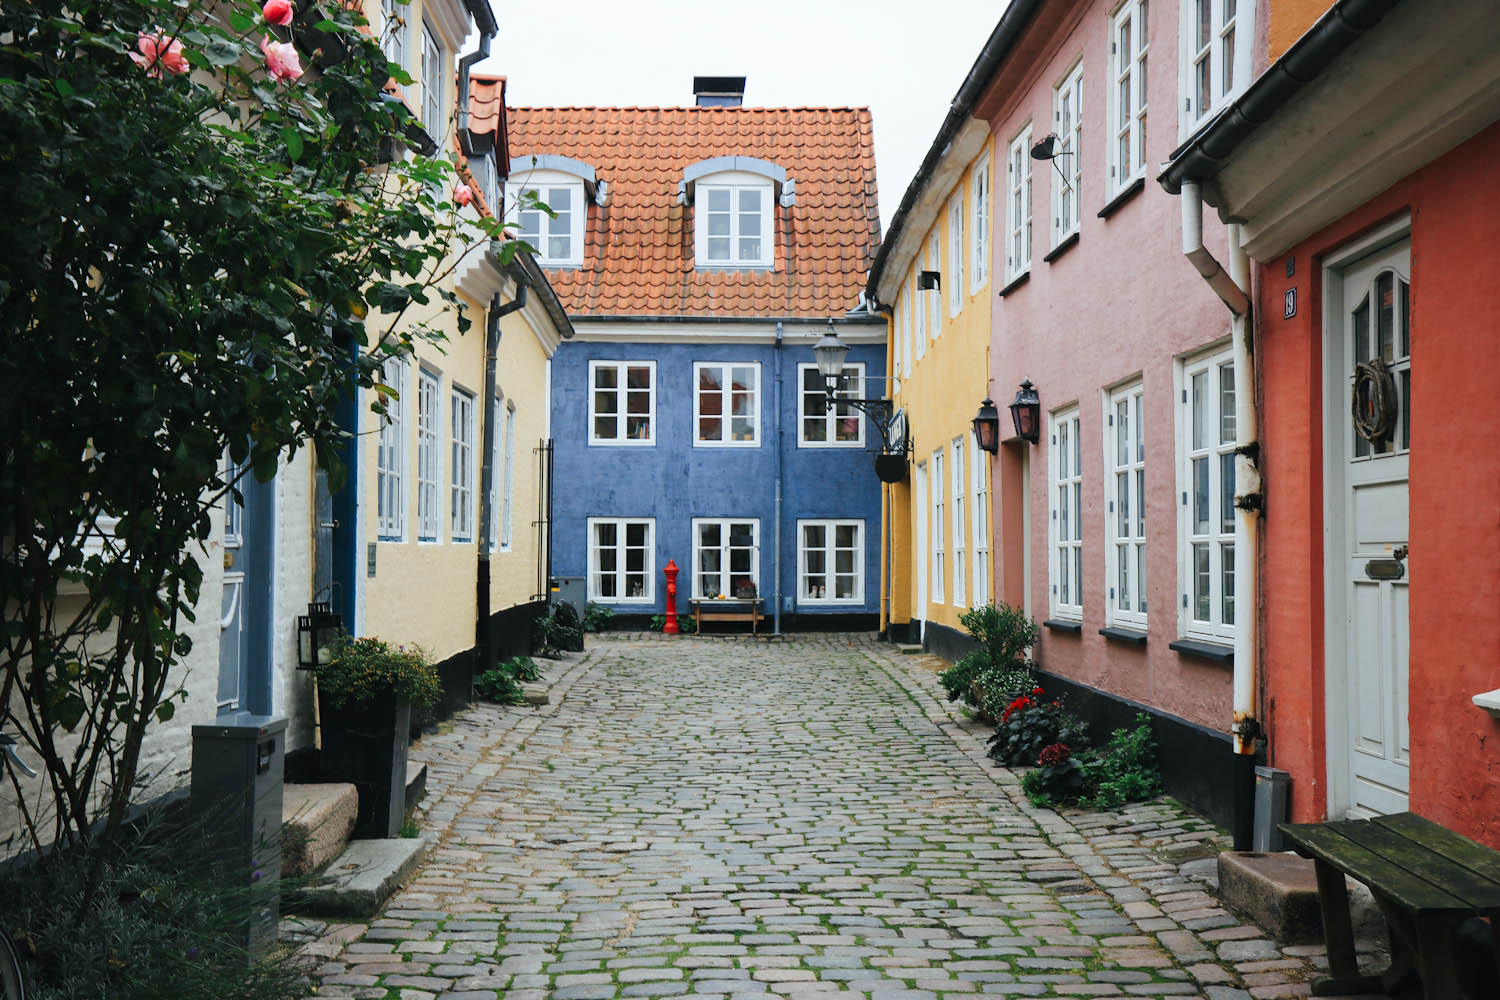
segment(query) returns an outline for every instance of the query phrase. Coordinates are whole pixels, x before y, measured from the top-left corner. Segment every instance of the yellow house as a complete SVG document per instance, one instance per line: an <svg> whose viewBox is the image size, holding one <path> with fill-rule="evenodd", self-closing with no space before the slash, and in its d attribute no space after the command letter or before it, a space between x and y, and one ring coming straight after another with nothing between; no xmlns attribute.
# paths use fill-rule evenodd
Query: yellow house
<svg viewBox="0 0 1500 1000"><path fill-rule="evenodd" d="M991 602L994 576L990 524L991 456L977 447L971 424L988 391L994 158L987 123L951 113L898 208L870 275L866 293L888 316L888 364L895 377L893 404L904 417L910 450L908 476L890 491L883 554L885 612L882 624L890 636L948 653L961 648L959 616L969 608Z"/></svg>

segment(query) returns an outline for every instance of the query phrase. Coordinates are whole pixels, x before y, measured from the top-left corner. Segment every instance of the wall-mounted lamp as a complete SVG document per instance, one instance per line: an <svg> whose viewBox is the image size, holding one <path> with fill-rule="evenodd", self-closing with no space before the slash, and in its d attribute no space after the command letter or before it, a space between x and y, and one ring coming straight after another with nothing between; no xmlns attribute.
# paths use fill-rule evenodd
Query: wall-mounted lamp
<svg viewBox="0 0 1500 1000"><path fill-rule="evenodd" d="M938 290L940 287L940 272L932 270L923 270L918 273L917 286L919 290Z"/></svg>
<svg viewBox="0 0 1500 1000"><path fill-rule="evenodd" d="M1023 379L1015 399L1009 407L1017 437L1035 445L1039 439L1040 411L1040 399L1033 385L1028 379Z"/></svg>
<svg viewBox="0 0 1500 1000"><path fill-rule="evenodd" d="M903 471L907 448L903 420L900 431L901 438L898 447L893 447L891 421L892 402L885 398L867 398L839 393L844 377L844 362L850 348L839 339L831 319L825 333L813 346L817 367L824 383L825 411L832 411L837 407L857 410L865 414L875 426L881 438L881 457L899 455Z"/></svg>
<svg viewBox="0 0 1500 1000"><path fill-rule="evenodd" d="M998 411L991 397L987 396L982 402L976 416L972 421L973 431L978 446L982 451L992 454L998 453L999 437L999 420Z"/></svg>
<svg viewBox="0 0 1500 1000"><path fill-rule="evenodd" d="M321 663L326 661L329 654L328 647L342 631L342 616L331 611L331 605L327 602L313 602L308 605L308 614L297 617L297 629L298 643L297 647L298 669L313 670Z"/></svg>

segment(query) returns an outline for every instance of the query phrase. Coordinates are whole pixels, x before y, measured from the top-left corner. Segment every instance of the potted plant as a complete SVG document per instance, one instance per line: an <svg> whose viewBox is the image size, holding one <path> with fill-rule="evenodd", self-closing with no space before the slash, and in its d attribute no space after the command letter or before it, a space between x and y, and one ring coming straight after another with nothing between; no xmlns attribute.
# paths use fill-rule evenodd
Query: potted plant
<svg viewBox="0 0 1500 1000"><path fill-rule="evenodd" d="M755 583L748 579L741 579L737 584L735 588L735 598L742 600L754 600L757 596L757 589Z"/></svg>
<svg viewBox="0 0 1500 1000"><path fill-rule="evenodd" d="M395 838L404 820L408 738L411 711L435 704L442 690L436 669L424 652L415 646L393 645L374 637L356 639L342 635L321 655L316 670L321 743L320 774L326 780L355 783L359 793L359 813L354 832L355 837Z"/></svg>

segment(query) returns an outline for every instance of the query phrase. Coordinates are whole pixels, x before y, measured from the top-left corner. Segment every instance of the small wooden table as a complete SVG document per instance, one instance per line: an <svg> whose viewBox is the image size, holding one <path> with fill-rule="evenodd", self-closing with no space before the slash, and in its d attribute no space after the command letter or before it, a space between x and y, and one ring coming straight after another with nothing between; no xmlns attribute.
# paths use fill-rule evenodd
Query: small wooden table
<svg viewBox="0 0 1500 1000"><path fill-rule="evenodd" d="M1314 860L1331 975L1312 984L1313 995L1336 995L1395 990L1419 974L1427 1000L1451 1000L1461 994L1455 977L1453 939L1457 923L1474 915L1490 917L1498 957L1500 953L1500 853L1410 812L1372 818L1311 824L1282 824L1280 828L1301 855ZM1360 975L1356 962L1345 874L1369 886L1391 927L1392 966L1380 976Z"/></svg>
<svg viewBox="0 0 1500 1000"><path fill-rule="evenodd" d="M751 625L752 635L758 634L758 625L766 616L761 612L759 598L729 598L725 599L692 599L693 613L696 629L701 632L703 622L730 621L748 621Z"/></svg>

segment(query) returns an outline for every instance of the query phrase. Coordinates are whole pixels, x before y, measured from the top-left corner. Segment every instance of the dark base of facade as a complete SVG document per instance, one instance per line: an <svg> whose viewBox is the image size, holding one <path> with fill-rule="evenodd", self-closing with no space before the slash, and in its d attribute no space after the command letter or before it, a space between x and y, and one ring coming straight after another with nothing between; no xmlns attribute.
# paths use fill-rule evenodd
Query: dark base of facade
<svg viewBox="0 0 1500 1000"><path fill-rule="evenodd" d="M879 616L872 612L830 613L783 612L781 620L781 632L875 632L878 628ZM610 624L608 631L651 631L653 618L660 617L660 613L650 614L616 614ZM704 635L750 634L749 622L714 622L704 627ZM762 636L774 634L774 617L766 613L758 626L756 634ZM691 619L691 612L681 612L679 618Z"/></svg>

